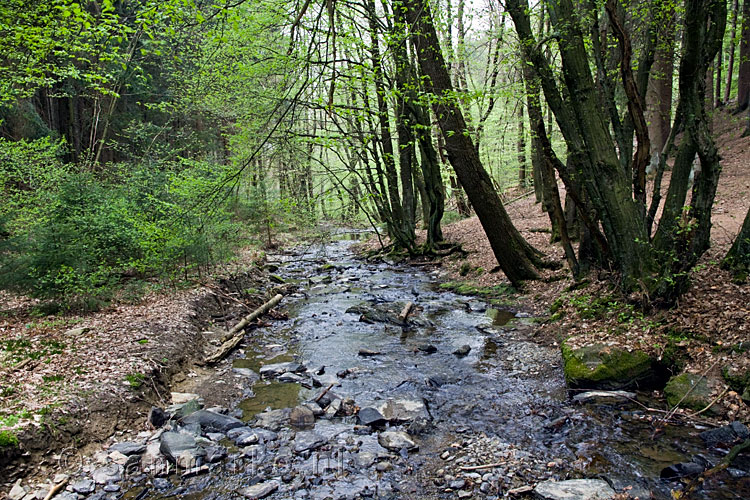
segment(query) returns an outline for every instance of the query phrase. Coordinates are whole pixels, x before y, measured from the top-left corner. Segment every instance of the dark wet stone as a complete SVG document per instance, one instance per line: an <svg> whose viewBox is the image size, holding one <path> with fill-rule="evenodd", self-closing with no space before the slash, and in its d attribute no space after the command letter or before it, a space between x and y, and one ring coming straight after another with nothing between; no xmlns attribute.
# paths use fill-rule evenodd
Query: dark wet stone
<svg viewBox="0 0 750 500"><path fill-rule="evenodd" d="M232 429L244 426L244 423L239 419L207 410L200 410L190 415L183 419L184 425L199 424L204 431L217 432L227 432Z"/></svg>
<svg viewBox="0 0 750 500"><path fill-rule="evenodd" d="M153 478L152 483L153 487L158 490L163 490L171 488L173 486L171 482L167 479L163 478Z"/></svg>
<svg viewBox="0 0 750 500"><path fill-rule="evenodd" d="M96 483L91 479L83 479L72 484L71 486L73 490L77 493L84 495L88 495L94 492L96 487Z"/></svg>
<svg viewBox="0 0 750 500"><path fill-rule="evenodd" d="M205 449L206 453L205 460L209 463L215 463L220 461L227 457L227 449L222 446L212 446Z"/></svg>
<svg viewBox="0 0 750 500"><path fill-rule="evenodd" d="M676 479L693 476L698 476L706 470L706 466L692 461L690 462L680 463L669 466L665 468L661 471L660 476L663 479Z"/></svg>
<svg viewBox="0 0 750 500"><path fill-rule="evenodd" d="M277 381L284 383L304 383L307 379L295 373L288 373L283 374L278 377Z"/></svg>
<svg viewBox="0 0 750 500"><path fill-rule="evenodd" d="M471 350L471 346L467 344L465 344L453 351L453 354L457 356L464 356L468 355Z"/></svg>
<svg viewBox="0 0 750 500"><path fill-rule="evenodd" d="M408 426L407 430L410 435L416 435L418 436L426 434L433 430L435 426L431 420L423 416L418 416Z"/></svg>
<svg viewBox="0 0 750 500"><path fill-rule="evenodd" d="M713 429L700 433L700 436L708 446L714 446L721 444L732 445L745 440L748 436L750 434L746 426L739 422L736 421L731 424L723 426L719 428Z"/></svg>
<svg viewBox="0 0 750 500"><path fill-rule="evenodd" d="M166 424L170 417L170 415L162 409L157 407L152 407L149 412L148 421L153 427L158 429Z"/></svg>
<svg viewBox="0 0 750 500"><path fill-rule="evenodd" d="M425 343L417 345L417 349L420 351L429 354L437 352L437 348L434 345L426 343Z"/></svg>
<svg viewBox="0 0 750 500"><path fill-rule="evenodd" d="M137 454L141 454L146 451L146 447L144 444L132 442L121 442L110 446L109 451L117 451L127 456Z"/></svg>
<svg viewBox="0 0 750 500"><path fill-rule="evenodd" d="M361 409L358 413L358 420L361 425L376 426L381 425L385 423L385 419L383 415L376 409L371 407L366 407Z"/></svg>

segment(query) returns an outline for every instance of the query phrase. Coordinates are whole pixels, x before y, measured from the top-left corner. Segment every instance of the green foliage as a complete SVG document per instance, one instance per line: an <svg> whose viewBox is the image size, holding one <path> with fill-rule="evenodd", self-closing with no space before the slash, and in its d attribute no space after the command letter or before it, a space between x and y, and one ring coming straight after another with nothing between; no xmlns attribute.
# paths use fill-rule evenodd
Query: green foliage
<svg viewBox="0 0 750 500"><path fill-rule="evenodd" d="M14 447L12 448L18 447L19 443L18 438L14 432L10 430L0 430L0 447Z"/></svg>
<svg viewBox="0 0 750 500"><path fill-rule="evenodd" d="M125 381L129 383L131 389L137 389L142 386L145 379L145 375L141 373L132 373L125 376Z"/></svg>
<svg viewBox="0 0 750 500"><path fill-rule="evenodd" d="M127 278L153 276L177 280L207 271L216 263L227 259L236 245L241 244L240 227L226 198L229 191L223 186L228 173L226 167L204 162L180 159L160 164L114 164L106 177L64 165L56 158L63 146L43 139L39 141L8 143L0 165L0 182L9 197L9 203L0 209L0 218L6 237L0 241L0 287L47 299L61 300L67 307L94 308L111 297L115 289Z"/></svg>

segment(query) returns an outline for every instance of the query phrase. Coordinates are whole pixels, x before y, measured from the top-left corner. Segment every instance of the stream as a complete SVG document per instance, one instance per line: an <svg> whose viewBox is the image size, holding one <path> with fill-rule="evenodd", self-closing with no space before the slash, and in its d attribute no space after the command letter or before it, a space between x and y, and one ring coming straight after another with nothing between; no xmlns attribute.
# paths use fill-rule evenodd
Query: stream
<svg viewBox="0 0 750 500"><path fill-rule="evenodd" d="M230 357L233 375L247 382L246 398L228 413L241 419L255 438L238 437L242 429L197 438L199 443L224 449L226 457L191 477L169 476L161 479L133 476L121 498L230 498L315 499L364 498L475 498L530 497L530 487L541 481L586 478L605 479L613 489L644 498L667 498L680 483L659 478L663 468L699 456L714 465L726 450L708 450L697 435L702 429L669 425L656 435L653 415L642 406L664 405L639 392L639 403L596 399L583 405L570 398L563 377L559 349L532 342L536 320L509 310L495 309L481 299L457 295L440 289L441 273L438 267L371 263L357 259L351 250L352 236L340 240L268 257L279 266L275 272L289 283L298 283L299 291L283 300L289 317L253 331L253 341ZM709 479L694 498L750 498L750 468L745 457L738 467ZM306 408L299 426L289 427L289 409L307 402L318 414L311 422ZM355 413L377 415L375 408L386 421L364 426ZM404 328L397 316L407 302L416 304ZM385 447L384 433L398 440L404 436L388 432L406 432L410 441Z"/></svg>

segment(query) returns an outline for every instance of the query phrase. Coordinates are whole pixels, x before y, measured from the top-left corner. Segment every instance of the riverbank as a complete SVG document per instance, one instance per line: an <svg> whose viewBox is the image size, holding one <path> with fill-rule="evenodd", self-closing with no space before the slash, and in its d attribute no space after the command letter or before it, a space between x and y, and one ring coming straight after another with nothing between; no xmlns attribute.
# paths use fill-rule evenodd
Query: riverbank
<svg viewBox="0 0 750 500"><path fill-rule="evenodd" d="M691 274L691 287L674 308L643 313L619 294L606 272L594 273L581 284L575 284L566 271L544 271L542 280L528 283L515 297L521 309L533 315L547 317L535 334L536 340L564 347L567 380L573 388L632 388L638 386L636 378L619 377L601 384L602 370L596 371L599 364L587 370L578 370L582 356L590 354L579 350L578 361L572 354L582 348L595 349L595 358L601 360L602 355L619 358L621 353L643 353L645 388L657 389L664 398L662 408L670 411L679 404L676 414L709 420L716 425L737 420L744 422L750 420L750 328L747 319L750 315L750 287L747 281L739 282L718 266L739 230L750 204L750 138L740 137L743 127L737 118L722 112L716 114L715 127L723 168L713 213L712 245ZM490 272L497 264L478 219L474 217L445 226L444 233L446 240L460 244L467 254L456 254L442 261L448 279L464 290L509 286L502 272ZM565 262L560 244L550 244L549 219L531 194L518 193L507 193L507 210L516 226L530 243L556 261ZM664 394L668 378L680 375L677 379ZM628 371L638 364L636 359L622 367ZM698 386L685 396L685 392L693 385ZM663 185L668 186L668 172Z"/></svg>

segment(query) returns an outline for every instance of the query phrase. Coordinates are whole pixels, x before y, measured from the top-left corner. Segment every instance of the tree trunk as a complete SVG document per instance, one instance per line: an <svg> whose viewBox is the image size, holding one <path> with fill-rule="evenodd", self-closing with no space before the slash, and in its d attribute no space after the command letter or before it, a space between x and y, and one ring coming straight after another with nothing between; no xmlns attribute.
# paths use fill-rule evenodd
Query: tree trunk
<svg viewBox="0 0 750 500"><path fill-rule="evenodd" d="M732 83L736 48L736 34L737 22L739 7L739 0L734 0L732 6L732 16L730 38L730 42L728 48L728 63L726 79L726 83L724 91L724 102L728 103L732 86Z"/></svg>
<svg viewBox="0 0 750 500"><path fill-rule="evenodd" d="M750 210L748 210L741 229L729 251L722 262L722 268L730 270L744 281L747 277L750 267Z"/></svg>
<svg viewBox="0 0 750 500"><path fill-rule="evenodd" d="M651 145L651 166L652 170L658 164L661 152L665 145L671 129L671 117L674 55L675 27L675 11L671 9L667 12L663 13L666 18L659 30L653 65L646 94L646 118L649 125L649 137Z"/></svg>
<svg viewBox="0 0 750 500"><path fill-rule="evenodd" d="M522 103L519 103L518 108L518 129L517 146L518 172L519 187L523 188L526 187L527 168L526 159L525 133L524 120L524 107Z"/></svg>
<svg viewBox="0 0 750 500"><path fill-rule="evenodd" d="M738 88L737 107L736 112L740 112L745 110L750 102L750 0L743 0L742 18L742 22L740 44L740 59L738 73Z"/></svg>
<svg viewBox="0 0 750 500"><path fill-rule="evenodd" d="M432 20L429 4L424 0L405 0L406 17L411 28L411 39L415 46L421 71L426 77L424 81L426 90L440 99L431 101L445 140L449 160L468 195L488 238L499 265L511 282L516 285L525 280L538 278L538 274L532 263L532 257L540 261L541 256L522 237L513 225L486 171L483 167L469 135L463 115L455 99L450 79Z"/></svg>

